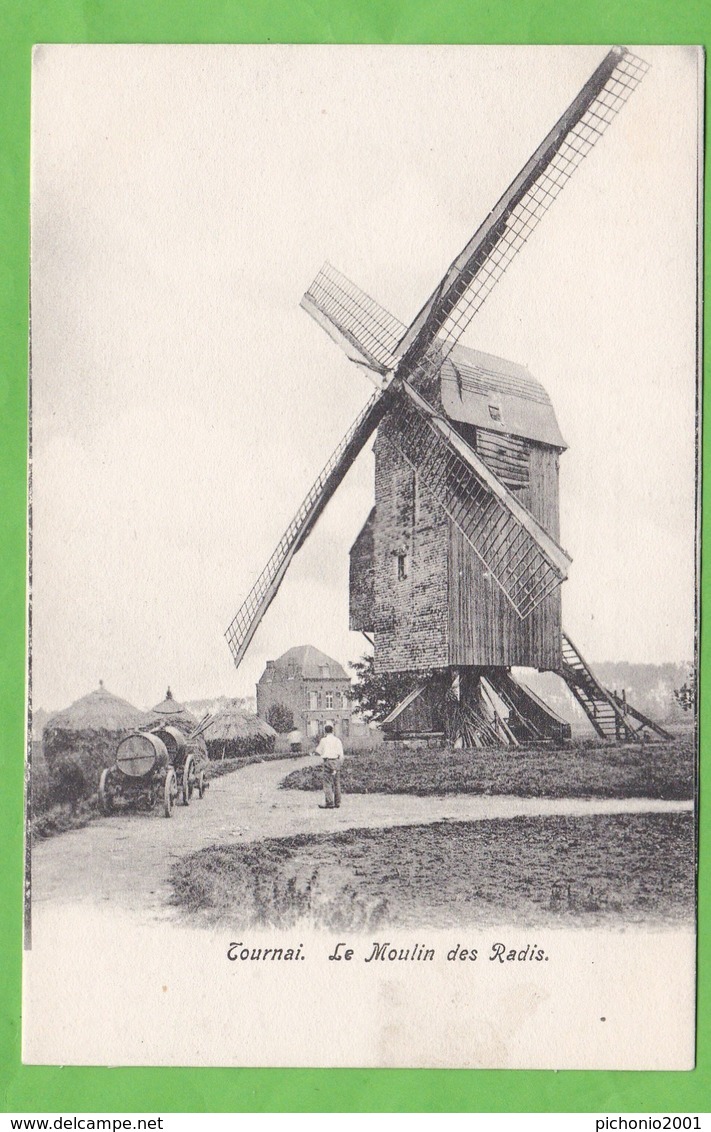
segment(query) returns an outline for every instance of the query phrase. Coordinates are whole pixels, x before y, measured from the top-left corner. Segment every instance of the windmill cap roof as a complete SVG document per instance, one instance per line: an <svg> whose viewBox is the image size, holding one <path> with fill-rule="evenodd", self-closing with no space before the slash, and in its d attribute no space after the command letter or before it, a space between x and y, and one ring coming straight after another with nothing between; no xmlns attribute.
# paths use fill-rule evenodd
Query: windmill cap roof
<svg viewBox="0 0 711 1132"><path fill-rule="evenodd" d="M132 730L145 724L148 719L148 715L133 705L108 691L101 682L98 688L77 700L68 707L52 715L47 721L45 729L49 730L82 731L117 731Z"/></svg>
<svg viewBox="0 0 711 1132"><path fill-rule="evenodd" d="M324 678L350 680L342 665L337 661L311 645L293 646L272 663L275 669L282 670L288 670L292 665L298 674L307 679L320 679ZM325 666L329 670L326 678L322 672Z"/></svg>
<svg viewBox="0 0 711 1132"><path fill-rule="evenodd" d="M544 387L523 365L467 347L456 346L441 368L441 391L443 408L450 419L492 431L515 435L562 449L567 447L561 434L551 401Z"/></svg>

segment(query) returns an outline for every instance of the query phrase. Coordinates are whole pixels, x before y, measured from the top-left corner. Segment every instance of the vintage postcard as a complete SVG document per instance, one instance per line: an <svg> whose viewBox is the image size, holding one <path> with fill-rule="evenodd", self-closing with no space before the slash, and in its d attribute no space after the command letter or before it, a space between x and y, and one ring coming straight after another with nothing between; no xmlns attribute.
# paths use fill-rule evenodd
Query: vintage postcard
<svg viewBox="0 0 711 1132"><path fill-rule="evenodd" d="M481 47L37 45L33 59L31 228L31 585L23 1059L62 1064L692 1069L695 1049L699 268L703 53L694 47Z"/></svg>

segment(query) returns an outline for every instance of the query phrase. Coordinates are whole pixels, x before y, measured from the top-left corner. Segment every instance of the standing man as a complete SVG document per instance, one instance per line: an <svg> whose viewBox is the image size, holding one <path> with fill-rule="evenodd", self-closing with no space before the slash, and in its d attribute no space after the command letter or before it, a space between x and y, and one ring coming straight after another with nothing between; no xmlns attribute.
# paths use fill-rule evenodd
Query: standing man
<svg viewBox="0 0 711 1132"><path fill-rule="evenodd" d="M341 769L344 759L344 753L342 743L333 732L333 726L330 722L325 725L325 733L318 746L315 753L321 757L323 764L323 784L326 803L319 808L339 808L341 803Z"/></svg>

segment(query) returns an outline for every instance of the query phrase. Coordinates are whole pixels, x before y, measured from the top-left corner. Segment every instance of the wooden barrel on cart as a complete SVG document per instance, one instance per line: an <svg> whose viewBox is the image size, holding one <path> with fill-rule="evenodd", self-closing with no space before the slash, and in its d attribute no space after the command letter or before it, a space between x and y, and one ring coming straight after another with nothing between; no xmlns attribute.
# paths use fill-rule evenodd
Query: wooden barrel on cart
<svg viewBox="0 0 711 1132"><path fill-rule="evenodd" d="M143 777L154 772L170 762L166 745L161 738L154 734L145 732L136 732L126 737L118 746L116 757L116 763L119 769L127 776L133 778Z"/></svg>
<svg viewBox="0 0 711 1132"><path fill-rule="evenodd" d="M152 729L151 733L162 741L167 750L170 763L174 766L182 766L185 761L187 745L187 740L181 731L172 726L160 726Z"/></svg>
<svg viewBox="0 0 711 1132"><path fill-rule="evenodd" d="M151 733L162 741L167 749L169 762L174 769L177 777L178 787L184 805L188 806L194 790L197 786L201 798L203 793L203 781L199 779L196 769L196 760L193 752L194 742L186 737L178 728L171 725L163 725L153 728Z"/></svg>

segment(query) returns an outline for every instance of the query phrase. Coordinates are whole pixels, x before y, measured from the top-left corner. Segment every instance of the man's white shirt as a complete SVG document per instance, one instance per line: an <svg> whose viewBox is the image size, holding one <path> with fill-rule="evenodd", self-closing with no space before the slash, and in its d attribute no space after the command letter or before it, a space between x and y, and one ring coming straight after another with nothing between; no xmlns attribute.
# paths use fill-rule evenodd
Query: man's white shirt
<svg viewBox="0 0 711 1132"><path fill-rule="evenodd" d="M344 756L343 746L340 740L334 734L330 733L324 736L319 743L316 752L325 761L343 760Z"/></svg>

